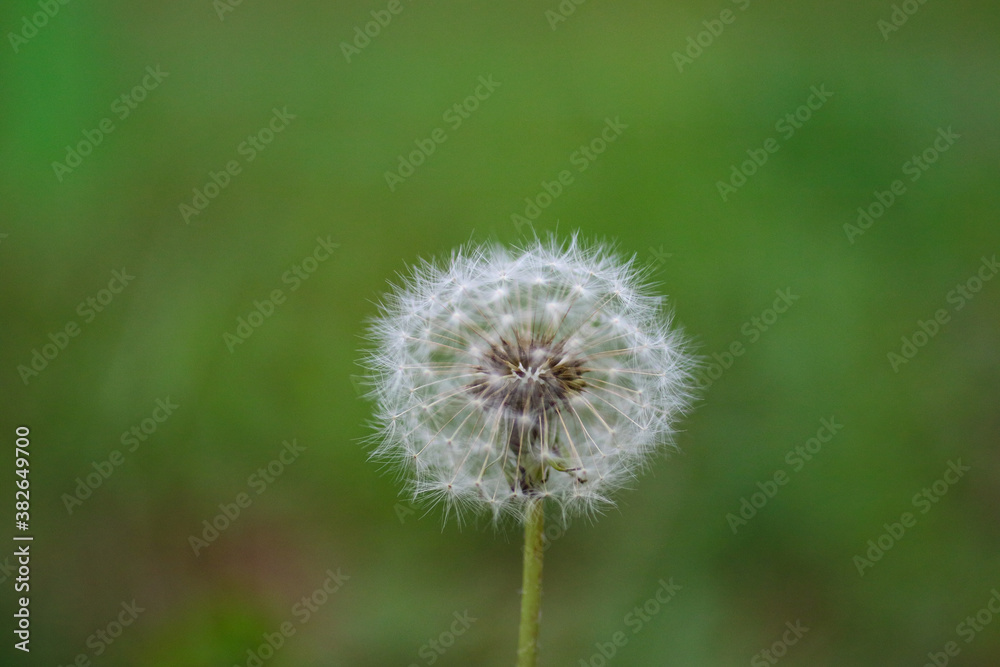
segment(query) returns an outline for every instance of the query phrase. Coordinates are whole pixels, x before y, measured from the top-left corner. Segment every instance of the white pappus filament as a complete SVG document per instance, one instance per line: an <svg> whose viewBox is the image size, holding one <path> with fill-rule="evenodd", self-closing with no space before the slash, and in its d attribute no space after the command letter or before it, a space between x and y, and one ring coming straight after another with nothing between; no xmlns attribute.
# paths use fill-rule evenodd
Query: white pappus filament
<svg viewBox="0 0 1000 667"><path fill-rule="evenodd" d="M622 260L603 244L584 245L574 236L564 242L536 240L515 250L496 244L460 248L445 263L421 262L386 296L371 326L365 360L375 409L374 457L401 463L415 497L441 501L457 513L487 511L496 519L510 514L521 519L528 499L547 498L557 504L564 516L592 512L611 502L611 495L635 477L657 447L670 443L677 419L692 402L691 359L681 333L672 327L662 298L650 292L633 260Z"/></svg>

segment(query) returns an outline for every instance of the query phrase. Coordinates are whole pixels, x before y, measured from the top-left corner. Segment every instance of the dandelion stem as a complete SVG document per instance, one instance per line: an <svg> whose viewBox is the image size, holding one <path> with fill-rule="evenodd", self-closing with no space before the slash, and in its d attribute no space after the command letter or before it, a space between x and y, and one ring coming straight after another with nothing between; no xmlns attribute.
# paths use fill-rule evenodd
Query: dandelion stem
<svg viewBox="0 0 1000 667"><path fill-rule="evenodd" d="M526 514L520 626L517 656L517 667L535 667L536 663L540 615L543 555L544 512L542 499L529 500Z"/></svg>

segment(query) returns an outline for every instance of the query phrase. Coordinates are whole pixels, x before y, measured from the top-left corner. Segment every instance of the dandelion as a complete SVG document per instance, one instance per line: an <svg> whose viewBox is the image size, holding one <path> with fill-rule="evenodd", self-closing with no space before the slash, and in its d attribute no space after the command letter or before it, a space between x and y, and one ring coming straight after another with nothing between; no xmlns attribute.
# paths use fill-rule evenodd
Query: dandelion
<svg viewBox="0 0 1000 667"><path fill-rule="evenodd" d="M373 346L368 355L377 432L373 457L397 463L410 481L413 498L440 502L461 521L466 514L489 514L496 522L510 516L525 524L525 573L519 665L534 665L541 572L541 539L546 501L563 520L578 514L592 515L613 502L613 494L634 479L655 449L671 441L677 419L691 402L691 360L681 334L672 328L662 298L650 292L633 260L623 260L605 245L583 245L575 236L564 242L536 240L516 250L497 245L458 248L446 263L422 262L387 296L369 332Z"/></svg>

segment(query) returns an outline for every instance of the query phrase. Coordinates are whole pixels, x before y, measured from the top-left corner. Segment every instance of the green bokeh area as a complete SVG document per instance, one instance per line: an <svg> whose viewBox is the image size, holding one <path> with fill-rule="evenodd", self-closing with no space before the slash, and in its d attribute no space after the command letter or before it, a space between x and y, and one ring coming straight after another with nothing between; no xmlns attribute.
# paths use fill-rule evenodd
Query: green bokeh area
<svg viewBox="0 0 1000 667"><path fill-rule="evenodd" d="M999 254L1000 14L993 2L902 2L893 31L891 2L563 2L566 20L550 26L551 3L399 3L319 3L242 2L221 14L212 2L65 3L34 32L25 26L45 3L15 1L1 8L0 275L4 539L13 546L14 428L31 427L31 657L13 650L14 546L2 550L4 665L69 665L81 654L97 665L241 665L283 626L295 630L263 664L270 666L509 665L514 663L521 561L518 529L443 523L440 509L410 508L393 473L365 460L370 405L356 387L365 324L390 279L420 258L441 257L468 240L516 243L553 231L612 241L646 267L705 359L706 391L678 437L679 451L656 461L608 515L554 532L546 557L540 665L567 665L620 666L768 664L765 648L784 665L922 665L954 641L951 665L1000 664L1000 619L984 609L1000 583L1000 418L1000 285L989 262ZM195 555L190 539L224 510L241 513ZM51 336L65 344L36 375L22 373ZM132 602L143 611L109 644L99 638ZM79 481L111 469L85 500L66 506ZM232 342L257 301L271 315ZM390 22L366 43L358 37L374 13ZM670 578L680 589L668 603L650 602ZM427 143L398 181L385 176ZM856 230L860 206L874 214ZM348 59L341 44L363 43Z"/></svg>

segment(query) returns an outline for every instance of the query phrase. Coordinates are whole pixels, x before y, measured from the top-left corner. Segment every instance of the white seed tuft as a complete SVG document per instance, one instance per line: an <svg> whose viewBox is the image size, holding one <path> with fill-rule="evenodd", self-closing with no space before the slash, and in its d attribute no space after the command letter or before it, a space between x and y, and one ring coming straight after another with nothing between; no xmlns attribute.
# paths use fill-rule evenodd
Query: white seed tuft
<svg viewBox="0 0 1000 667"><path fill-rule="evenodd" d="M515 251L495 244L457 249L445 265L422 262L386 297L369 331L372 346L365 359L376 409L373 457L398 462L410 479L413 497L443 502L461 520L466 511L523 519L528 500L545 497L556 504L562 517L592 513L611 503L610 496L637 476L657 447L670 443L678 416L692 403L692 361L681 333L673 328L661 297L651 294L631 260L622 260L602 245L584 246L574 237L565 242L537 241Z"/></svg>

